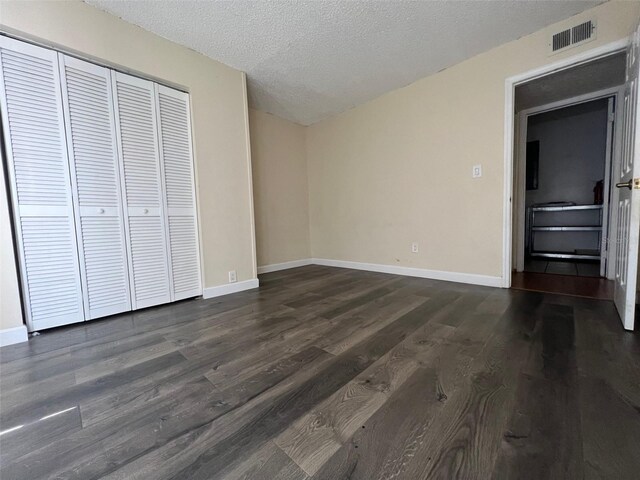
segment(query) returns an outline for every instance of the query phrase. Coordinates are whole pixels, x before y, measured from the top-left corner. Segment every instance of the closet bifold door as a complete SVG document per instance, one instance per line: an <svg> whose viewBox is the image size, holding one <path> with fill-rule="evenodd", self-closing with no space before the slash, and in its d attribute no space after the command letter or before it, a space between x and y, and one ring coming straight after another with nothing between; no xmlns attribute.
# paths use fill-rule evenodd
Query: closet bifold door
<svg viewBox="0 0 640 480"><path fill-rule="evenodd" d="M110 73L108 69L58 53L59 59L70 165L78 245L86 318L92 319L131 310L127 258L121 202L121 193Z"/></svg>
<svg viewBox="0 0 640 480"><path fill-rule="evenodd" d="M195 195L194 168L192 150L189 99L189 94L155 84L159 126L160 148L163 171L163 175L168 229L173 300L177 300L202 295Z"/></svg>
<svg viewBox="0 0 640 480"><path fill-rule="evenodd" d="M0 36L0 102L9 176L26 320L30 331L83 321L84 313L75 230L69 165L67 152L57 53L53 51Z"/></svg>
<svg viewBox="0 0 640 480"><path fill-rule="evenodd" d="M132 308L137 309L170 302L171 298L166 232L158 142L156 107L153 83L139 78L112 71L112 84L114 99L117 138L119 150L121 176L123 187L122 201L125 215L125 232L128 246L130 287L132 294Z"/></svg>

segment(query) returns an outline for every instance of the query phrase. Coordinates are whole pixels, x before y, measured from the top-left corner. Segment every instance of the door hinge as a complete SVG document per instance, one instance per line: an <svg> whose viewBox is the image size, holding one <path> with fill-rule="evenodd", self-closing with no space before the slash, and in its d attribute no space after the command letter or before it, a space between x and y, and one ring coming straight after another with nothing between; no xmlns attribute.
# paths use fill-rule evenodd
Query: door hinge
<svg viewBox="0 0 640 480"><path fill-rule="evenodd" d="M634 178L633 181L633 188L636 189L640 189L640 178Z"/></svg>
<svg viewBox="0 0 640 480"><path fill-rule="evenodd" d="M615 112L610 112L608 115L608 121L612 123L615 121Z"/></svg>

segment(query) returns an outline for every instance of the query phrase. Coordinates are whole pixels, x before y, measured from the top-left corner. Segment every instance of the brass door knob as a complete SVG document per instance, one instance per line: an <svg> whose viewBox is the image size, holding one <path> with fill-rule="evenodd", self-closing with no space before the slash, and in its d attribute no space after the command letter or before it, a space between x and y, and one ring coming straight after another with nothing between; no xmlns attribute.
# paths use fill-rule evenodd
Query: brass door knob
<svg viewBox="0 0 640 480"><path fill-rule="evenodd" d="M631 179L627 182L624 182L616 183L616 187L619 188L627 188L631 190L633 187L633 179Z"/></svg>

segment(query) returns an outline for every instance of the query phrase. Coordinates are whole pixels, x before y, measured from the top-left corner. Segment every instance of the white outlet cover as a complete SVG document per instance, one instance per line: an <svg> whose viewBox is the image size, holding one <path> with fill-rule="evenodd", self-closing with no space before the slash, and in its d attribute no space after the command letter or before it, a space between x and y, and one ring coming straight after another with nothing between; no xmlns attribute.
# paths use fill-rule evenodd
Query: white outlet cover
<svg viewBox="0 0 640 480"><path fill-rule="evenodd" d="M419 246L417 242L413 242L415 243L412 243L412 253L418 253L419 249Z"/></svg>
<svg viewBox="0 0 640 480"><path fill-rule="evenodd" d="M235 270L233 271L229 271L228 274L229 279L229 283L233 283L237 281L237 275Z"/></svg>
<svg viewBox="0 0 640 480"><path fill-rule="evenodd" d="M478 178L482 177L482 165L474 165L472 168L472 178Z"/></svg>

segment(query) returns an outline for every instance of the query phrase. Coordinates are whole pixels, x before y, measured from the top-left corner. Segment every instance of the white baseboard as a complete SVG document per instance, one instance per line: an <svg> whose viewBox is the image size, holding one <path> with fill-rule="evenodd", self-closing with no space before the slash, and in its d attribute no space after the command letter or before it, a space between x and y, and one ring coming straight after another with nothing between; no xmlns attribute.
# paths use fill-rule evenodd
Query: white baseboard
<svg viewBox="0 0 640 480"><path fill-rule="evenodd" d="M433 270L399 266L356 262L337 260L312 258L312 264L353 269L393 274L416 277L470 284L494 287L502 287L504 286L502 277L463 273Z"/></svg>
<svg viewBox="0 0 640 480"><path fill-rule="evenodd" d="M208 287L203 290L203 298L207 299L239 292L252 289L259 287L259 279L251 279L243 281L214 287Z"/></svg>
<svg viewBox="0 0 640 480"><path fill-rule="evenodd" d="M28 335L27 328L24 324L22 326L4 329L0 330L0 347L28 341Z"/></svg>
<svg viewBox="0 0 640 480"><path fill-rule="evenodd" d="M307 258L303 259L268 265L263 266L259 266L257 270L259 274L267 273L294 268L305 266L309 265L313 263L313 259Z"/></svg>
<svg viewBox="0 0 640 480"><path fill-rule="evenodd" d="M409 267L337 260L316 258L303 259L258 267L258 273L260 274L295 268L313 264L318 265L353 269L423 278L446 281L494 287L504 287L502 277L424 269ZM203 298L210 298L259 287L258 280L254 279L241 282L204 289Z"/></svg>

